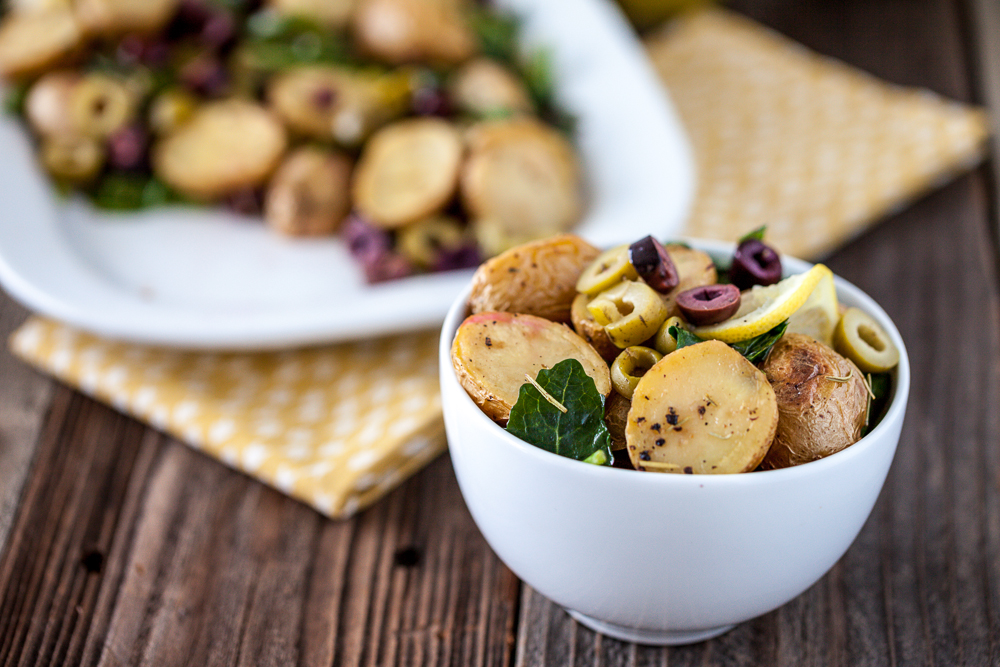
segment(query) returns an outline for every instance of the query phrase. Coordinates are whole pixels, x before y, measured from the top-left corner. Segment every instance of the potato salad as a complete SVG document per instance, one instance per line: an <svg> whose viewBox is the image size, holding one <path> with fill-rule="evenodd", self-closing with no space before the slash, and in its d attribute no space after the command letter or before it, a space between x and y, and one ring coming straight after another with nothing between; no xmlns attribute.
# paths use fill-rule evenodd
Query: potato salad
<svg viewBox="0 0 1000 667"><path fill-rule="evenodd" d="M450 358L460 383L486 415L518 437L544 449L585 462L651 472L690 474L740 473L801 465L833 454L859 441L882 417L900 352L876 320L862 310L839 305L832 272L821 263L800 274L784 276L779 254L763 240L763 228L745 236L725 262L681 243L662 244L651 236L603 252L573 234L560 235L515 247L481 265L473 278L468 315L453 340Z"/></svg>
<svg viewBox="0 0 1000 667"><path fill-rule="evenodd" d="M84 194L98 209L133 210L175 203L223 205L251 217L259 217L278 234L300 237L340 234L369 282L473 266L518 244L569 230L583 215L582 173L572 138L573 120L555 104L549 53L522 48L518 19L472 0L25 0L9 3L0 20L0 76L6 81L8 111L23 120L35 143L39 163L60 190Z"/></svg>

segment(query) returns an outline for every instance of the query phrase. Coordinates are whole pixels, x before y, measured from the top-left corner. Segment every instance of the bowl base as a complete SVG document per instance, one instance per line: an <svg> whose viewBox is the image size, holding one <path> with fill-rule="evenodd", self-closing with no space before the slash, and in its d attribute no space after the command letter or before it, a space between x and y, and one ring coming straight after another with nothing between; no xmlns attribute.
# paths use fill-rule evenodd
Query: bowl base
<svg viewBox="0 0 1000 667"><path fill-rule="evenodd" d="M706 640L718 636L735 627L735 625L725 625L707 629L683 631L670 631L646 629L629 627L595 619L579 612L566 609L567 613L576 620L591 629L604 635L625 641L648 645L667 646L690 644Z"/></svg>

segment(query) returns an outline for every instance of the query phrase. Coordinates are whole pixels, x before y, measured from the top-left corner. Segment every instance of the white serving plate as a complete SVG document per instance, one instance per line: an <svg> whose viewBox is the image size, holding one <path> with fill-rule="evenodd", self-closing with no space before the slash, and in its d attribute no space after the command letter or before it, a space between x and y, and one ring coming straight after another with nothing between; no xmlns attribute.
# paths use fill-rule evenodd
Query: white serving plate
<svg viewBox="0 0 1000 667"><path fill-rule="evenodd" d="M470 275L468 271L414 277L369 287L339 239L289 239L277 237L262 225L215 209L173 208L126 214L100 213L78 200L63 201L56 197L38 167L25 134L14 119L5 116L0 123L0 282L15 299L37 312L102 336L142 343L202 349L265 349L338 341L437 326ZM496 3L523 16L525 43L551 49L560 103L578 118L578 142L588 177L589 212L575 231L601 247L651 233L661 237L678 233L689 209L695 178L690 149L676 114L632 32L617 9L607 0L506 0Z"/></svg>

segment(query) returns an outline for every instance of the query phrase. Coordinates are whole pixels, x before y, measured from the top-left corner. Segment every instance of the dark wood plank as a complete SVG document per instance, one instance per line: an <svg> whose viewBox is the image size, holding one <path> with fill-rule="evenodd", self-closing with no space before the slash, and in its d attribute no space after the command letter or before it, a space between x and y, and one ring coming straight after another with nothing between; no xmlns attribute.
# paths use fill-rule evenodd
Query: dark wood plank
<svg viewBox="0 0 1000 667"><path fill-rule="evenodd" d="M352 521L332 522L306 507L64 387L56 393L9 545L0 566L0 664L173 665L506 665L510 663L519 583L496 559L474 527L461 499L447 457L439 460L384 501Z"/></svg>
<svg viewBox="0 0 1000 667"><path fill-rule="evenodd" d="M24 481L28 473L46 408L52 389L53 383L11 356L6 350L5 342L11 334L25 319L27 312L0 290L0 375L0 549L6 542L7 535L13 520Z"/></svg>

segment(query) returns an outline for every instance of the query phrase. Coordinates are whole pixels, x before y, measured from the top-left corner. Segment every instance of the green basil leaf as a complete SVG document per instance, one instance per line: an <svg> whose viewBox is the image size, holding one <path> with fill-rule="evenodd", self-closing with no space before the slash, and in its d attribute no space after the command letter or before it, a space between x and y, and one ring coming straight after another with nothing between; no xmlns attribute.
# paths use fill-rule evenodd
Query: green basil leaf
<svg viewBox="0 0 1000 667"><path fill-rule="evenodd" d="M764 361L775 343L781 338L788 326L788 321L786 320L765 333L751 339L730 345L755 365Z"/></svg>
<svg viewBox="0 0 1000 667"><path fill-rule="evenodd" d="M507 430L513 435L542 449L573 459L604 465L611 465L612 458L610 438L604 419L604 398L597 390L593 379L587 375L581 363L574 358L558 362L552 369L539 370L536 381L552 398L566 408L565 413L546 398L534 385L527 383L521 386L518 398L511 410Z"/></svg>
<svg viewBox="0 0 1000 667"><path fill-rule="evenodd" d="M737 245L745 241L750 240L757 240L762 241L764 237L766 229L766 224L751 231L738 239Z"/></svg>
<svg viewBox="0 0 1000 667"><path fill-rule="evenodd" d="M771 349L784 333L788 325L788 321L786 320L763 334L742 342L732 344L730 346L755 365L763 361L767 356ZM690 332L672 325L667 331L677 342L677 349L700 343L705 340Z"/></svg>
<svg viewBox="0 0 1000 667"><path fill-rule="evenodd" d="M500 61L510 66L517 65L520 23L517 17L487 9L479 9L471 11L469 19L473 30L477 36L483 54Z"/></svg>
<svg viewBox="0 0 1000 667"><path fill-rule="evenodd" d="M705 340L686 330L676 326L670 326L667 333L676 340L676 349L678 349L703 342Z"/></svg>

